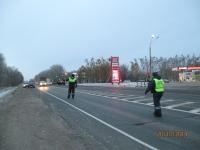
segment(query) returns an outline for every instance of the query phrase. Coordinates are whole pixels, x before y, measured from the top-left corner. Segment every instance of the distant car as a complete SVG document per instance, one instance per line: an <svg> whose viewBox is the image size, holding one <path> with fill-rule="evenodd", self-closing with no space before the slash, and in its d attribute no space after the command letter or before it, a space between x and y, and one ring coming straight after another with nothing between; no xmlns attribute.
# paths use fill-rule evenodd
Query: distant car
<svg viewBox="0 0 200 150"><path fill-rule="evenodd" d="M28 88L28 82L24 82L22 86L24 88Z"/></svg>
<svg viewBox="0 0 200 150"><path fill-rule="evenodd" d="M169 83L170 81L167 79L163 79L165 83Z"/></svg>
<svg viewBox="0 0 200 150"><path fill-rule="evenodd" d="M35 88L35 84L33 82L29 82L28 84L28 88Z"/></svg>
<svg viewBox="0 0 200 150"><path fill-rule="evenodd" d="M65 85L65 80L58 80L57 83L59 85Z"/></svg>
<svg viewBox="0 0 200 150"><path fill-rule="evenodd" d="M47 86L47 82L45 81L40 81L39 84L39 86Z"/></svg>
<svg viewBox="0 0 200 150"><path fill-rule="evenodd" d="M123 83L131 83L131 81L129 80L124 80Z"/></svg>
<svg viewBox="0 0 200 150"><path fill-rule="evenodd" d="M23 83L23 88L35 88L35 84L31 82L27 82Z"/></svg>

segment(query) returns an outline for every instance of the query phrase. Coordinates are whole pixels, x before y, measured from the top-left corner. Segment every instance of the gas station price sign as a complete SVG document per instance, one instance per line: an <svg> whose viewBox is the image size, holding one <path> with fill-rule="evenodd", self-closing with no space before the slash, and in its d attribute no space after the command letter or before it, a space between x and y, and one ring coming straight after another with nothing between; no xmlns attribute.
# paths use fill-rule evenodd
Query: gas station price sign
<svg viewBox="0 0 200 150"><path fill-rule="evenodd" d="M119 57L111 57L111 71L112 83L120 83L120 72L119 61Z"/></svg>

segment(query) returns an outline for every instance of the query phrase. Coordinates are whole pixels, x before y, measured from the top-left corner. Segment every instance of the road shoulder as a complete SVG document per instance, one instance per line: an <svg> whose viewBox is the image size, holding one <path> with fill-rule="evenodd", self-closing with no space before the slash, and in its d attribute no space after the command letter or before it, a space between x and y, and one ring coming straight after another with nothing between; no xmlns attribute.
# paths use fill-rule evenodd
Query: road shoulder
<svg viewBox="0 0 200 150"><path fill-rule="evenodd" d="M79 141L75 139L71 139L72 135L75 137L77 133L68 126L66 122L62 118L55 114L51 108L44 104L42 100L33 93L38 89L24 89L19 87L16 91L4 97L4 100L1 104L0 109L0 116L1 114L0 123L0 149L13 150L13 149L18 150L26 149L27 150L56 150L56 149L60 150L64 150L68 149L73 150L82 150L87 149L84 143Z"/></svg>

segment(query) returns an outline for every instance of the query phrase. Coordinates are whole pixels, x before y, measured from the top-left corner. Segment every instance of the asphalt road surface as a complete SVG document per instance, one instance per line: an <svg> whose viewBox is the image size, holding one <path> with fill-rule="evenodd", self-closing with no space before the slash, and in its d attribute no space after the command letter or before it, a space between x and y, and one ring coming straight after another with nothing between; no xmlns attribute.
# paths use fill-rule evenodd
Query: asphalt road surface
<svg viewBox="0 0 200 150"><path fill-rule="evenodd" d="M200 145L200 96L199 87L193 88L171 89L167 89L161 101L163 116L162 118L155 118L153 115L153 106L152 95L149 93L146 97L144 94L144 88L101 87L97 87L77 86L75 99L67 99L67 87L63 86L53 86L49 87L38 87L40 96L47 105L53 106L57 114L67 121L74 120L81 128L80 132L85 132L98 142L96 149L122 150L141 149L161 149L186 150L190 149L191 150L199 149Z"/></svg>

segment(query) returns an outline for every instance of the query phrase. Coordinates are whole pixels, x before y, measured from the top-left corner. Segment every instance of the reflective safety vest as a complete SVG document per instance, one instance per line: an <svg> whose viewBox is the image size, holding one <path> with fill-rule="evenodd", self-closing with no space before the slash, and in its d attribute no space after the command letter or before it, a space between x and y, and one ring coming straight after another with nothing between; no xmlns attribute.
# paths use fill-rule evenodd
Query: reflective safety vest
<svg viewBox="0 0 200 150"><path fill-rule="evenodd" d="M164 92L165 83L164 82L161 78L160 80L158 79L154 79L155 83L155 91L158 92Z"/></svg>
<svg viewBox="0 0 200 150"><path fill-rule="evenodd" d="M76 78L73 78L69 77L69 83L75 83L76 82Z"/></svg>

